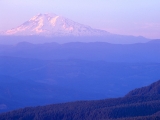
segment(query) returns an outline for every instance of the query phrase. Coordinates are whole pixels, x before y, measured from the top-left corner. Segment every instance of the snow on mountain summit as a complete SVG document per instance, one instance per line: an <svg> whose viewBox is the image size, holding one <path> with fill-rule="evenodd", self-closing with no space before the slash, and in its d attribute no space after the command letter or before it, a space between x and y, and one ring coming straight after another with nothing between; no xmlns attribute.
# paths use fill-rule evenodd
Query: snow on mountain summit
<svg viewBox="0 0 160 120"><path fill-rule="evenodd" d="M55 14L38 14L38 15L33 17L29 20L21 25L19 27L8 30L3 33L5 35L33 35L50 36L104 36L109 34L111 34L106 31L103 30L93 29L91 27L77 23L73 21L68 19L61 16L59 16Z"/></svg>

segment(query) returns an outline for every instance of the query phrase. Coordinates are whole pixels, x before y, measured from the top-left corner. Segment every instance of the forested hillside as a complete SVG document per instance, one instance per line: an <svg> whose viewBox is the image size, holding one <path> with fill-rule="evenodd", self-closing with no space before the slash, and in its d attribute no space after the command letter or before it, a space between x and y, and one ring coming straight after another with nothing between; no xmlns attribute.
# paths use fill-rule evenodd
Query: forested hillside
<svg viewBox="0 0 160 120"><path fill-rule="evenodd" d="M0 114L0 119L3 120L11 120L15 119L28 120L28 119L32 120L46 120L44 119L51 120L107 120L111 119L126 120L151 120L149 119L159 120L160 118L160 95L159 91L160 87L160 80L148 86L142 88L136 89L128 93L125 97L119 98L109 99L94 101L81 101L66 103L49 105L45 106L34 107L30 107L9 112Z"/></svg>

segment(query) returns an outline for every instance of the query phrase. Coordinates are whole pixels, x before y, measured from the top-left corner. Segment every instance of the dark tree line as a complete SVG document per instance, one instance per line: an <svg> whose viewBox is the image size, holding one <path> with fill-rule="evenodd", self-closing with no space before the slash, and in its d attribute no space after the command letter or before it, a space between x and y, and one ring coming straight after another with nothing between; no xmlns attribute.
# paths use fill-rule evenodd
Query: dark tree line
<svg viewBox="0 0 160 120"><path fill-rule="evenodd" d="M108 120L112 119L123 120L158 120L160 119L160 95L159 93L160 81L157 82L149 86L138 89L132 91L124 97L122 98L109 99L96 101L82 101L66 103L49 105L46 106L30 107L9 112L0 114L0 120Z"/></svg>

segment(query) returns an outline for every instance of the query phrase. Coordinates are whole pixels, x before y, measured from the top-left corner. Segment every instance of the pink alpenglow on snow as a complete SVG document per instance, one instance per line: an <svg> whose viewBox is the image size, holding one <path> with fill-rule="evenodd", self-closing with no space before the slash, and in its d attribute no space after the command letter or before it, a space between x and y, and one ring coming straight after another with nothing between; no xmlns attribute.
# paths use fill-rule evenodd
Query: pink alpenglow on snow
<svg viewBox="0 0 160 120"><path fill-rule="evenodd" d="M102 30L94 29L88 26L80 24L68 19L61 16L59 16L55 14L38 14L38 15L33 17L29 20L18 27L7 31L3 32L3 35L14 35L18 36L19 35L28 36L32 35L49 36L103 36L110 35L110 33L106 31Z"/></svg>

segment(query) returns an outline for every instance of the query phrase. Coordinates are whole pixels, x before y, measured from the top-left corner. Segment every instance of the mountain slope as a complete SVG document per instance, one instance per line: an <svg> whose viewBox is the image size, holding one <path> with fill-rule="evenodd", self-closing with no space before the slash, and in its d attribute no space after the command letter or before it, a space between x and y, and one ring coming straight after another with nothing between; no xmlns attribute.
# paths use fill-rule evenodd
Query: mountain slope
<svg viewBox="0 0 160 120"><path fill-rule="evenodd" d="M106 31L96 29L92 29L91 27L77 23L73 21L68 19L61 16L59 16L55 14L38 14L38 15L33 17L29 20L18 27L10 30L5 31L4 34L5 35L22 35L26 36L31 35L51 36L104 36L109 35L111 34Z"/></svg>
<svg viewBox="0 0 160 120"><path fill-rule="evenodd" d="M109 99L96 101L82 101L69 103L57 104L39 107L33 107L21 109L6 113L1 114L0 117L1 120L5 120L5 119L9 120L16 119L31 119L29 120L36 119L43 120L45 119L50 120L54 119L59 120L85 120L83 119L90 120L108 120L112 119L125 120L151 120L149 119L159 120L160 118L160 114L159 116L160 110L160 94L156 91L155 91L156 95L155 97L154 91L152 95L133 96L131 95L127 97L113 99ZM151 89L156 90L155 85L151 85L150 85L145 88L148 88L148 92L150 92L149 88L153 87ZM153 83L158 85L156 85L156 86L160 86L159 83L160 81ZM142 91L143 93L143 88L140 88ZM135 92L138 90L134 90Z"/></svg>
<svg viewBox="0 0 160 120"><path fill-rule="evenodd" d="M130 92L126 95L126 97L133 96L144 96L145 94L145 96L149 95L147 96L152 95L159 95L160 93L160 81L158 81L148 86L137 89Z"/></svg>

